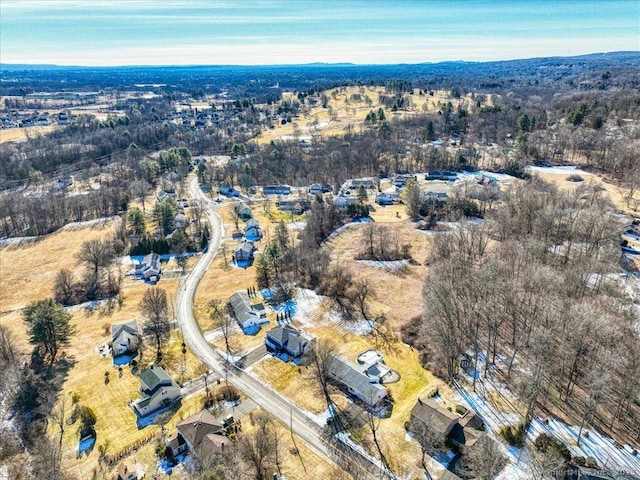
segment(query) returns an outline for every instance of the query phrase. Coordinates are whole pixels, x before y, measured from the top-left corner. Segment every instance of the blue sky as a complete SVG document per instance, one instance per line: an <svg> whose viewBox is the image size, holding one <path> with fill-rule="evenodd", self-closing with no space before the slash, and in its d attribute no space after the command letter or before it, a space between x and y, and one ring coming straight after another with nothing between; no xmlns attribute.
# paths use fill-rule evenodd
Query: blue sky
<svg viewBox="0 0 640 480"><path fill-rule="evenodd" d="M56 1L0 0L0 63L46 63L66 65L288 64L318 62L385 63L413 63L458 60L480 61L581 54L622 50L640 50L640 0L496 0L490 1L468 0L383 0L215 1L106 1L98 0Z"/></svg>

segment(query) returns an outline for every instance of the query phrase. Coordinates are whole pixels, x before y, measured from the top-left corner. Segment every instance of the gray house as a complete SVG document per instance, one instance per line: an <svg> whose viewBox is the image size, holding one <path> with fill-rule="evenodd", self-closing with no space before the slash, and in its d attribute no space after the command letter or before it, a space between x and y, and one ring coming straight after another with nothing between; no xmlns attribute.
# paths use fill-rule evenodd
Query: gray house
<svg viewBox="0 0 640 480"><path fill-rule="evenodd" d="M285 353L295 359L299 359L312 350L314 341L313 338L289 325L284 325L272 329L266 332L265 340L265 344L268 350L276 354Z"/></svg>
<svg viewBox="0 0 640 480"><path fill-rule="evenodd" d="M127 353L133 353L137 351L140 343L140 332L136 320L131 320L128 322L111 325L112 343L112 352L114 356L121 355Z"/></svg>
<svg viewBox="0 0 640 480"><path fill-rule="evenodd" d="M162 271L159 254L155 253L150 253L143 258L142 263L136 266L136 275L138 275L146 281L158 280Z"/></svg>
<svg viewBox="0 0 640 480"><path fill-rule="evenodd" d="M368 407L374 408L379 406L390 399L389 398L387 389L367 376L356 366L338 356L332 355L328 362L328 377L346 389L347 392L362 401Z"/></svg>
<svg viewBox="0 0 640 480"><path fill-rule="evenodd" d="M181 393L180 388L161 367L151 365L150 367L142 372L139 377L141 384L139 391L140 391L141 398L131 403L133 409L139 416L143 417L161 408L167 407L181 399Z"/></svg>
<svg viewBox="0 0 640 480"><path fill-rule="evenodd" d="M249 241L243 241L234 252L235 260L237 262L249 262L253 261L255 248L253 242Z"/></svg>

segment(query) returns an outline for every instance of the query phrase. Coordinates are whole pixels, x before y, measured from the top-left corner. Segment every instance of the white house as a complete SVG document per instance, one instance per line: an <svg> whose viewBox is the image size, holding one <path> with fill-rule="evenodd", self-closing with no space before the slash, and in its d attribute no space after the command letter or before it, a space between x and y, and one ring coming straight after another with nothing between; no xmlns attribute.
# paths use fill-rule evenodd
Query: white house
<svg viewBox="0 0 640 480"><path fill-rule="evenodd" d="M143 417L161 408L167 407L181 399L181 393L180 388L161 367L152 365L142 372L139 377L141 384L139 391L140 391L141 398L131 403L131 405L134 410L139 416Z"/></svg>
<svg viewBox="0 0 640 480"><path fill-rule="evenodd" d="M114 356L121 355L127 353L133 353L137 351L140 343L140 332L136 320L131 320L127 322L111 325L112 341L112 352Z"/></svg>
<svg viewBox="0 0 640 480"><path fill-rule="evenodd" d="M253 308L247 294L243 292L236 292L230 297L229 302L233 310L236 319L241 328L245 328L259 325L264 322L259 312Z"/></svg>

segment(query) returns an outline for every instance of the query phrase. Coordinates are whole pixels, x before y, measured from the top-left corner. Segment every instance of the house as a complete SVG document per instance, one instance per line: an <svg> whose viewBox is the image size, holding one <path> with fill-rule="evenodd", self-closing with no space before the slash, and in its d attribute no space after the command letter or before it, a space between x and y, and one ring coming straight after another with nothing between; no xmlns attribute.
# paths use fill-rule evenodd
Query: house
<svg viewBox="0 0 640 480"><path fill-rule="evenodd" d="M377 195L375 199L375 203L382 206L387 206L392 205L396 203L392 197L388 194L384 193L381 193Z"/></svg>
<svg viewBox="0 0 640 480"><path fill-rule="evenodd" d="M185 227L188 223L188 221L186 217L183 213L177 213L173 219L173 223L174 229L178 229L185 228Z"/></svg>
<svg viewBox="0 0 640 480"><path fill-rule="evenodd" d="M310 195L322 194L323 193L323 189L321 184L314 184L309 187L308 191Z"/></svg>
<svg viewBox="0 0 640 480"><path fill-rule="evenodd" d="M343 195L339 195L335 197L334 196L333 202L335 206L341 209L346 208L351 205L355 205L356 201L355 202L355 198L349 196Z"/></svg>
<svg viewBox="0 0 640 480"><path fill-rule="evenodd" d="M398 188L403 188L409 180L413 180L411 181L417 182L417 176L412 174L398 174L397 176L396 174L394 181L394 185Z"/></svg>
<svg viewBox="0 0 640 480"><path fill-rule="evenodd" d="M112 343L112 352L114 356L120 355L128 353L133 353L137 351L140 343L140 334L136 320L131 320L128 322L111 325Z"/></svg>
<svg viewBox="0 0 640 480"><path fill-rule="evenodd" d="M63 177L58 177L54 183L54 188L58 189L62 189L70 187L74 182L74 180L72 176L61 176Z"/></svg>
<svg viewBox="0 0 640 480"><path fill-rule="evenodd" d="M426 180L438 180L453 181L457 180L457 173L448 171L429 171L426 177Z"/></svg>
<svg viewBox="0 0 640 480"><path fill-rule="evenodd" d="M370 177L364 178L357 178L348 180L344 183L348 189L358 189L363 186L365 189L372 189L376 187L376 183L374 178Z"/></svg>
<svg viewBox="0 0 640 480"><path fill-rule="evenodd" d="M157 193L156 197L158 202L161 202L171 197L171 198L175 198L177 196L176 195L175 191L171 190L163 190Z"/></svg>
<svg viewBox="0 0 640 480"><path fill-rule="evenodd" d="M290 187L286 185L268 185L263 187L263 195L290 195L292 192Z"/></svg>
<svg viewBox="0 0 640 480"><path fill-rule="evenodd" d="M295 200L284 200L277 203L278 209L282 212L292 212L296 214L301 214L310 208L311 204L310 200L300 199Z"/></svg>
<svg viewBox="0 0 640 480"><path fill-rule="evenodd" d="M221 195L229 197L237 197L241 194L231 186L225 185L221 186L219 190Z"/></svg>
<svg viewBox="0 0 640 480"><path fill-rule="evenodd" d="M439 192L427 191L424 195L424 200L427 202L446 202L448 197L447 193L445 192Z"/></svg>
<svg viewBox="0 0 640 480"><path fill-rule="evenodd" d="M176 435L167 440L166 444L171 450L174 456L196 450L197 451L212 448L220 449L229 444L229 439L224 435L225 429L223 425L216 420L208 410L203 410L183 420L176 425L177 431Z"/></svg>
<svg viewBox="0 0 640 480"><path fill-rule="evenodd" d="M252 219L246 223L244 231L244 235L248 240L253 241L259 241L263 235L259 225L259 221Z"/></svg>
<svg viewBox="0 0 640 480"><path fill-rule="evenodd" d="M431 432L441 436L443 441L447 440L465 453L485 441L490 439L480 430L484 425L480 417L470 410L461 416L445 408L437 402L431 399L419 399L411 412L410 421L410 431L417 432L424 428Z"/></svg>
<svg viewBox="0 0 640 480"><path fill-rule="evenodd" d="M243 241L234 252L234 257L236 264L243 262L250 263L253 261L255 248L253 242L249 241Z"/></svg>
<svg viewBox="0 0 640 480"><path fill-rule="evenodd" d="M160 256L157 254L152 252L147 255L143 258L142 263L136 266L136 275L142 278L146 281L157 281L162 273L162 269L160 261Z"/></svg>
<svg viewBox="0 0 640 480"><path fill-rule="evenodd" d="M230 297L229 302L234 313L236 320L242 329L257 326L264 322L263 318L261 318L260 312L255 310L251 304L249 297L245 292L236 292Z"/></svg>
<svg viewBox="0 0 640 480"><path fill-rule="evenodd" d="M368 407L374 408L389 400L388 392L386 388L368 377L356 366L337 356L333 355L329 358L328 365L328 377L346 389L347 393L359 399Z"/></svg>
<svg viewBox="0 0 640 480"><path fill-rule="evenodd" d="M313 347L314 339L302 332L289 325L283 325L267 331L265 338L265 343L268 351L278 354L284 353L296 359L303 357L307 353L311 351Z"/></svg>
<svg viewBox="0 0 640 480"><path fill-rule="evenodd" d="M117 480L138 480L144 478L144 472L141 465L134 463L130 461L124 461L119 463L116 469L117 475Z"/></svg>
<svg viewBox="0 0 640 480"><path fill-rule="evenodd" d="M238 209L238 216L241 220L246 221L247 221L252 218L252 211L250 207L245 204L241 204Z"/></svg>
<svg viewBox="0 0 640 480"><path fill-rule="evenodd" d="M181 395L180 388L161 367L152 365L142 372L139 377L141 384L139 391L140 391L141 398L131 403L134 410L139 416L143 417L161 408L167 407L181 399Z"/></svg>

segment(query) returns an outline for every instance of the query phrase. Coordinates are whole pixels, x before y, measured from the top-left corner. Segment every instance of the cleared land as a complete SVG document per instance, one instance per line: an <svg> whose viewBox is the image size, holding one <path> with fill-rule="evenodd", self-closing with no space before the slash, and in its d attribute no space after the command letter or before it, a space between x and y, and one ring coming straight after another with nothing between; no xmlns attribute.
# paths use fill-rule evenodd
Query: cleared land
<svg viewBox="0 0 640 480"><path fill-rule="evenodd" d="M308 139L315 135L325 136L342 135L349 129L357 130L363 126L367 115L372 109L375 113L379 108L383 108L387 120L424 113L435 113L443 107L447 102L451 102L454 108L461 104L466 105L473 100L468 96L457 99L452 97L448 91L435 91L433 97L427 93L420 95L418 90L402 94L407 107L394 112L380 103L380 95L393 96L392 92L386 92L384 87L358 86L335 88L324 92L328 99L327 108L323 108L319 101L316 106L309 107L297 116L293 118L291 123L277 124L271 129L266 130L255 139L259 143L266 143L278 139ZM283 99L294 99L294 95L283 95Z"/></svg>
<svg viewBox="0 0 640 480"><path fill-rule="evenodd" d="M31 137L44 135L49 133L60 127L56 125L51 125L47 126L37 126L22 128L0 129L0 143L12 141L21 141Z"/></svg>

